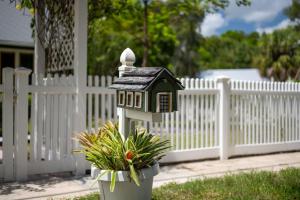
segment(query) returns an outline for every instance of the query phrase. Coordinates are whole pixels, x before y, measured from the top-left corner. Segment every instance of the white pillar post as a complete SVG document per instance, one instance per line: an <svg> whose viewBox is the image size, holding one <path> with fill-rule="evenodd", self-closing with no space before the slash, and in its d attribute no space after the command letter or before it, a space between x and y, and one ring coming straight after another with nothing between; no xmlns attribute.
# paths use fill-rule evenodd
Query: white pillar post
<svg viewBox="0 0 300 200"><path fill-rule="evenodd" d="M227 77L219 77L217 80L217 84L219 91L220 98L219 107L219 139L220 145L219 143L220 149L220 160L224 160L228 159L229 153L229 140L230 132L229 127L230 119L229 121L230 115L230 107L229 109L230 103L230 93L229 80L231 80Z"/></svg>
<svg viewBox="0 0 300 200"><path fill-rule="evenodd" d="M28 142L28 136L27 138L28 132L28 77L31 72L31 70L24 68L17 68L15 71L15 86L16 90L15 115L15 172L17 181L22 181L27 179L28 171L28 146L27 148Z"/></svg>
<svg viewBox="0 0 300 200"><path fill-rule="evenodd" d="M86 130L86 96L85 91L87 80L87 31L88 15L87 0L75 0L74 11L75 14L74 19L75 24L74 29L74 36L75 34L74 41L74 74L76 85L77 94L76 97L75 122L74 132L80 132ZM76 156L76 175L81 175L85 174L86 164L85 156L81 154ZM79 148L79 144L76 142L76 148Z"/></svg>
<svg viewBox="0 0 300 200"><path fill-rule="evenodd" d="M133 51L129 48L126 48L122 53L120 57L120 62L123 64L118 68L119 72L119 77L123 77L122 76L126 71L130 71L136 68L133 65L135 61L135 55ZM126 117L126 113L124 108L118 108L119 124L119 132L124 135L125 138L129 136L128 135L130 130L130 122L129 118ZM133 124L132 126L134 126Z"/></svg>
<svg viewBox="0 0 300 200"><path fill-rule="evenodd" d="M14 78L14 69L12 68L8 68L8 67L3 69L3 73L2 76L4 92L3 93L2 114L3 130L3 150L4 176L4 180L9 181L13 180L14 176L13 171L13 155L14 151L13 142L13 93L14 82L13 84Z"/></svg>

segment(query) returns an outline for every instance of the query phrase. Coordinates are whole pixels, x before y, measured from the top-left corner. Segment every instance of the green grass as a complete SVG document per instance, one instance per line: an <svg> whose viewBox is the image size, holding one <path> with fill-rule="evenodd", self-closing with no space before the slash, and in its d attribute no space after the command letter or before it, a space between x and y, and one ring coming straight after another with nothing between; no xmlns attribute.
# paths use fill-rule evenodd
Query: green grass
<svg viewBox="0 0 300 200"><path fill-rule="evenodd" d="M188 182L184 184L178 184L172 183L153 190L153 195L152 200L199 200L203 199L207 200L230 199L243 199L250 200L254 199L273 200L296 200L300 199L300 168L289 168L276 173L274 172L261 172L241 173L237 175L230 175L220 178L213 178ZM94 193L94 194L76 198L78 200L95 200L99 198L98 194Z"/></svg>

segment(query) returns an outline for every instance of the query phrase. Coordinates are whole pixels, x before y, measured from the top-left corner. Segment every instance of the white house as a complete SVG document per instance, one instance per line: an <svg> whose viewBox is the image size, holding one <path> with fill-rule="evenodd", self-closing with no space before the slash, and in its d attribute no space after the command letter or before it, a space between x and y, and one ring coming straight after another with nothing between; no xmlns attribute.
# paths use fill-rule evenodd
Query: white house
<svg viewBox="0 0 300 200"><path fill-rule="evenodd" d="M11 3L8 1L0 1L0 69L0 73L2 72L2 68L7 67L25 67L33 70L34 52L34 42L32 38L32 31L30 27L32 16L25 10L20 11L15 8L15 3Z"/></svg>
<svg viewBox="0 0 300 200"><path fill-rule="evenodd" d="M196 75L198 77L196 78L212 79L216 79L217 77L224 76L231 78L229 79L237 80L256 81L263 81L268 79L266 79L262 77L261 76L258 69L250 68L246 68L248 69L222 69L206 70L201 72Z"/></svg>

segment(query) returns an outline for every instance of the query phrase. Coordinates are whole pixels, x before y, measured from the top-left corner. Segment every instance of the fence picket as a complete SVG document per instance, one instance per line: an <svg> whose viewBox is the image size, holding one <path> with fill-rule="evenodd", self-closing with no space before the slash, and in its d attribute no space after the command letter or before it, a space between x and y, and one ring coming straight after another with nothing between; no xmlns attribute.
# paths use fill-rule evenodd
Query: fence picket
<svg viewBox="0 0 300 200"><path fill-rule="evenodd" d="M203 112L200 112L200 126L201 142L201 146L199 147L203 148L204 146L204 99L202 93L200 96L199 94L200 102L200 110ZM204 87L204 83L202 78L200 81L200 89L203 89Z"/></svg>
<svg viewBox="0 0 300 200"><path fill-rule="evenodd" d="M190 140L189 142L190 137L189 126L190 107L190 95L185 95L185 110L186 108L185 117L185 137L186 135L185 140L185 148L187 149L191 148L189 146ZM190 85L190 80L191 79L187 78L185 79L186 83L185 82L186 89L190 89L191 88Z"/></svg>
<svg viewBox="0 0 300 200"><path fill-rule="evenodd" d="M53 160L58 160L58 134L59 130L58 129L59 111L59 94L54 94L53 97L53 119L52 117L53 122L52 141L52 156ZM55 86L59 86L59 78L58 74L56 74L54 75L53 84Z"/></svg>
<svg viewBox="0 0 300 200"><path fill-rule="evenodd" d="M38 109L37 111L38 105L37 107L38 97L36 92L32 93L31 113L31 121L32 127L30 139L30 144L31 148L30 159L32 160L36 160L37 158L37 154L36 156L37 150L37 132L38 134L37 127L37 117ZM38 83L37 74L32 74L32 85L38 85Z"/></svg>
<svg viewBox="0 0 300 200"><path fill-rule="evenodd" d="M174 117L174 113L173 111L170 115L170 124L171 122L170 127L170 132L166 132L168 133L168 137L170 137L172 149L173 150L175 149L174 146L175 139L174 134L175 136L174 129L174 124L175 126Z"/></svg>
<svg viewBox="0 0 300 200"><path fill-rule="evenodd" d="M200 107L199 102L199 100L200 96L198 95L195 96L196 100L196 104L195 108L196 116L196 125L195 123L196 129L196 148L199 148L199 105ZM199 83L200 85L199 79L196 79L195 86L196 89L199 89Z"/></svg>
<svg viewBox="0 0 300 200"><path fill-rule="evenodd" d="M204 104L204 108L203 113L204 111L204 117L203 115L204 119L203 118L204 122L204 133L203 131L204 137L204 147L208 147L208 124L207 126L208 122L207 117L208 113L207 109L208 105L208 95L203 95Z"/></svg>
<svg viewBox="0 0 300 200"><path fill-rule="evenodd" d="M249 118L251 124L250 125L250 130L251 128L250 135L251 135L250 140L251 140L250 144L254 144L255 138L255 111L254 113L255 109L255 96L253 95L251 95L250 100L250 112L252 117L250 117L250 120ZM254 90L254 82L252 81L248 84L250 84L249 88L250 90Z"/></svg>
<svg viewBox="0 0 300 200"><path fill-rule="evenodd" d="M288 115L289 117L289 104L288 106L289 102L288 103L289 99L287 96L284 96L285 102L285 129L286 131L285 136L285 140L283 141L288 141L289 139L289 128L288 126L289 122L288 117L289 119ZM285 84L285 91L289 91L289 89L288 84Z"/></svg>
<svg viewBox="0 0 300 200"><path fill-rule="evenodd" d="M181 95L180 98L180 102L181 102L180 106L181 108L180 117L181 121L180 125L181 127L180 136L180 140L181 144L180 145L180 149L183 150L184 148L184 119L185 111L184 113L185 109L185 99L184 101L185 95ZM187 87L185 83L186 83L184 79L183 78L180 80L182 84L186 87Z"/></svg>
<svg viewBox="0 0 300 200"><path fill-rule="evenodd" d="M176 142L176 145L175 150L179 150L179 143L180 139L179 141L180 132L179 127L180 121L179 110L180 112L181 100L180 101L181 97L178 97L178 110L175 115L176 121L176 138L175 136L176 140L175 138Z"/></svg>
<svg viewBox="0 0 300 200"><path fill-rule="evenodd" d="M106 97L105 93L102 93L101 96L101 119L102 125L106 122L105 107L106 107L105 105L106 101ZM104 87L102 88L106 87L106 80L105 76L101 76L101 87Z"/></svg>
<svg viewBox="0 0 300 200"><path fill-rule="evenodd" d="M292 104L292 96L289 97L288 105L289 105L288 109L290 113L288 116L289 120L288 118L289 124L288 123L289 130L289 141L293 140L292 139L292 114L291 114L293 109ZM289 89L289 91L292 91L292 83L290 82L288 83Z"/></svg>
<svg viewBox="0 0 300 200"><path fill-rule="evenodd" d="M44 159L47 160L49 160L50 159L49 154L51 138L50 136L51 132L51 99L51 95L50 94L46 94L46 104L45 108L46 106L45 111L46 111L45 116L45 155ZM47 77L46 82L46 86L52 86L52 78L50 74L48 74Z"/></svg>
<svg viewBox="0 0 300 200"><path fill-rule="evenodd" d="M272 130L272 124L274 112L272 109L273 100L274 98L272 94L271 94L269 95L268 96L267 116L267 122L268 120L267 127L267 143L272 143L273 137L274 139L273 134L274 132ZM271 90L272 86L271 83L268 82L267 85L267 91Z"/></svg>
<svg viewBox="0 0 300 200"><path fill-rule="evenodd" d="M44 127L44 122L45 110L44 106L45 98L43 94L39 93L38 96L38 104L37 123L37 141L36 139L37 145L36 160L41 161L42 157L42 151L43 153L42 147L43 143ZM39 74L38 77L38 85L43 86L44 86L44 79L43 74Z"/></svg>
<svg viewBox="0 0 300 200"><path fill-rule="evenodd" d="M66 130L66 126L67 122L66 117L67 110L66 103L66 94L60 94L59 99L59 159L63 159L64 156L67 151L66 147L68 147L64 144L66 144L66 135L67 137ZM64 74L60 77L59 84L61 86L66 86L66 78Z"/></svg>
<svg viewBox="0 0 300 200"><path fill-rule="evenodd" d="M95 127L96 131L98 130L99 126L99 94L95 94L95 104L94 115ZM99 87L99 77L97 76L95 76L95 87Z"/></svg>
<svg viewBox="0 0 300 200"><path fill-rule="evenodd" d="M195 121L194 122L195 118L195 108L194 108L195 106L194 95L191 95L189 96L190 100L189 104L190 108L190 116L189 114L190 120L189 119L190 127L190 148L192 149L196 148L194 147L195 145L195 131L194 127ZM194 78L191 78L190 81L190 87L193 91L195 88L195 82Z"/></svg>
<svg viewBox="0 0 300 200"><path fill-rule="evenodd" d="M73 94L67 94L67 117L68 115L67 122L67 151L67 155L71 155L72 153L73 147L72 143L73 143L71 139L69 138L74 138L73 131L74 133L74 115L75 117L74 108L75 106L74 101ZM67 85L70 86L74 86L74 78L73 76L69 76L67 80Z"/></svg>
<svg viewBox="0 0 300 200"><path fill-rule="evenodd" d="M242 111L243 113L242 108L241 99L241 95L237 95L237 99L238 111L238 129L237 136L238 144L242 144L242 139L241 135L242 127ZM240 83L240 81L236 81L237 86L236 84L236 86L238 90L241 90Z"/></svg>
<svg viewBox="0 0 300 200"><path fill-rule="evenodd" d="M92 103L93 103L92 101L93 95L92 93L88 93L87 96L88 107L87 111L88 123L87 122L88 127L87 127L89 132L93 131L92 130ZM93 86L92 77L93 76L88 76L88 87L92 87Z"/></svg>
<svg viewBox="0 0 300 200"><path fill-rule="evenodd" d="M274 115L272 120L272 124L273 130L271 131L275 131L273 133L273 138L272 142L275 143L273 142L278 142L278 136L277 138L278 134L278 124L277 117L278 119L278 114L277 112L279 107L278 102L278 95L273 95L272 98L272 108L271 108L273 111L273 115ZM278 84L273 82L270 84L272 85L271 90L278 91L278 86L277 88Z"/></svg>
<svg viewBox="0 0 300 200"><path fill-rule="evenodd" d="M267 141L267 122L266 118L267 120L266 112L268 99L268 95L264 95L266 96L263 99L263 103L264 105L262 109L262 117L263 133L262 131L263 137L263 142L261 143L266 143ZM266 89L266 82L262 82L262 91L265 91Z"/></svg>
<svg viewBox="0 0 300 200"><path fill-rule="evenodd" d="M251 95L247 95L247 119L246 117L247 122L246 120L247 126L247 144L251 144L251 116L250 118L251 114ZM247 87L246 88L247 90L251 90L251 84L249 80L246 84Z"/></svg>
<svg viewBox="0 0 300 200"><path fill-rule="evenodd" d="M214 114L213 109L213 97L214 96L210 95L210 100L209 104L210 108L209 110L210 114L209 118L210 120L208 121L210 121L209 125L210 131L210 147L213 147L214 141L215 139L213 133L213 112Z"/></svg>
<svg viewBox="0 0 300 200"><path fill-rule="evenodd" d="M112 105L113 105L112 102L112 94L108 94L107 101L108 101L106 105L107 105L107 108L108 120L112 120L113 119L112 112L112 108L113 110ZM112 83L112 78L111 76L107 76L107 86L111 85Z"/></svg>
<svg viewBox="0 0 300 200"><path fill-rule="evenodd" d="M247 95L246 95L242 98L243 110L243 122L242 120L243 128L243 144L247 144L247 98L248 100ZM245 90L248 88L245 86L247 86L245 81L243 81L242 84L242 89Z"/></svg>

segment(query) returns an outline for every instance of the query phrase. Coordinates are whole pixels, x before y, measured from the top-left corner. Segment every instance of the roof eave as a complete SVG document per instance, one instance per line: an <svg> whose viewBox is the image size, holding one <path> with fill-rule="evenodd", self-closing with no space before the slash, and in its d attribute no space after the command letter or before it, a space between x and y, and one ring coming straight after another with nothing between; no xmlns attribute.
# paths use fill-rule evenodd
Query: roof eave
<svg viewBox="0 0 300 200"><path fill-rule="evenodd" d="M4 40L0 40L0 45L3 46L19 47L28 48L34 48L34 42L30 42L18 41Z"/></svg>

